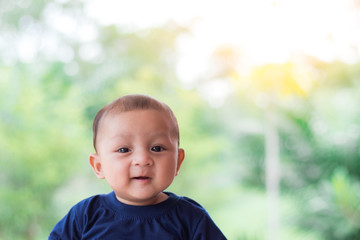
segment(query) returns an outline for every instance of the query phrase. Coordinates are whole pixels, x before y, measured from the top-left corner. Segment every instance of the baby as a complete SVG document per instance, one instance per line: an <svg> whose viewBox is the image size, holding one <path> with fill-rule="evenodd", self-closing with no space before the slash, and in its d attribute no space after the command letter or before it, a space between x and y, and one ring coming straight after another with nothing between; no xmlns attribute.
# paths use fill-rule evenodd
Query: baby
<svg viewBox="0 0 360 240"><path fill-rule="evenodd" d="M186 197L181 197L169 192L164 192L173 181L179 170L185 156L184 150L179 147L179 130L176 118L171 109L165 104L151 97L144 95L127 95L116 100L102 108L96 115L93 125L93 143L96 152L89 155L89 162L96 176L101 179L105 179L113 190L110 194L92 196L76 204L62 220L56 224L49 236L49 239L123 239L140 240L147 239L152 240L191 239L216 240L226 238L212 220L204 208L193 200Z"/></svg>

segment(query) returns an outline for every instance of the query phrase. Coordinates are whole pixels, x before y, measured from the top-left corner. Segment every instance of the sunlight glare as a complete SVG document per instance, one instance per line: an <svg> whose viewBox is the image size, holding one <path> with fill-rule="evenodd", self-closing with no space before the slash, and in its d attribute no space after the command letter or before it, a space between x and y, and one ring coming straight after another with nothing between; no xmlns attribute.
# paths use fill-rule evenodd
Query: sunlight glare
<svg viewBox="0 0 360 240"><path fill-rule="evenodd" d="M354 62L359 59L360 37L360 17L359 10L354 8L353 0L271 0L256 0L252 1L240 0L207 1L201 0L195 2L190 0L176 1L157 0L151 1L138 0L125 2L110 0L92 0L87 3L87 11L89 15L95 17L102 24L106 25L115 24L123 26L130 31L148 27L161 26L171 20L181 25L190 26L191 34L178 39L178 46L180 54L178 70L179 76L183 81L188 83L197 78L205 71L208 65L210 56L219 45L230 44L241 48L248 61L256 65L270 63L282 63L287 61L295 55L309 55L323 61L332 61L337 59L347 62Z"/></svg>

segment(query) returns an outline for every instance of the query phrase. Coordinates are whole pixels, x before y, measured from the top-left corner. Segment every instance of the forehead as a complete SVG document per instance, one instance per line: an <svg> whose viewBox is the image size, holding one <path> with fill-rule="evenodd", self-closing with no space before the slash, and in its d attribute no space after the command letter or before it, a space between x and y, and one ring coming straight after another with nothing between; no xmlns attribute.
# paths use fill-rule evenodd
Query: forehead
<svg viewBox="0 0 360 240"><path fill-rule="evenodd" d="M170 115L167 111L154 109L141 109L139 110L121 111L113 110L104 115L104 119L103 117L104 122L115 119L135 118L135 119L141 116L145 116L158 119L171 120Z"/></svg>
<svg viewBox="0 0 360 240"><path fill-rule="evenodd" d="M177 125L170 113L166 111L162 110L146 109L148 110L143 110L119 111L113 111L109 112L103 116L103 118L100 122L99 130L102 131L106 129L110 130L115 127L117 128L131 131L133 127L144 128L144 129L151 128L157 128L165 130L173 130Z"/></svg>

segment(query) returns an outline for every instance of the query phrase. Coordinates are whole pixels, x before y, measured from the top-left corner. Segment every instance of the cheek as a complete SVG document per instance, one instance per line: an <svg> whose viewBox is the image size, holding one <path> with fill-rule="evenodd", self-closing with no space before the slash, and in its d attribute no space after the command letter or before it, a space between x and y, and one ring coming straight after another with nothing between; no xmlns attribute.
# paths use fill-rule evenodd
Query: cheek
<svg viewBox="0 0 360 240"><path fill-rule="evenodd" d="M103 171L104 169L105 178L117 179L126 178L129 174L129 169L127 165L123 163L118 162L114 162L111 164L107 164L105 165Z"/></svg>
<svg viewBox="0 0 360 240"><path fill-rule="evenodd" d="M176 172L176 161L174 160L170 160L172 161L167 161L164 165L163 163L162 169L164 177L169 178L173 178L175 176Z"/></svg>

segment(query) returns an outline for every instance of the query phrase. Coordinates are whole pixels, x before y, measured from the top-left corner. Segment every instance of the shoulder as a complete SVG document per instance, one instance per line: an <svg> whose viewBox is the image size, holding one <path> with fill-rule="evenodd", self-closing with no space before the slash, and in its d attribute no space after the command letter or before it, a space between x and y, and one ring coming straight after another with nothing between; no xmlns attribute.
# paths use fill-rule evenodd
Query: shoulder
<svg viewBox="0 0 360 240"><path fill-rule="evenodd" d="M183 196L179 196L173 193L168 193L171 197L176 199L177 201L177 208L178 208L183 211L187 212L188 211L192 212L196 214L204 215L208 215L204 207L194 200L188 197Z"/></svg>
<svg viewBox="0 0 360 240"><path fill-rule="evenodd" d="M211 218L207 211L206 211L204 207L194 200L188 197L180 196L173 194L177 201L177 211L182 218L191 226L192 230L192 239L202 239L213 240L226 239L224 235Z"/></svg>
<svg viewBox="0 0 360 240"><path fill-rule="evenodd" d="M111 207L111 203L113 196L113 192L108 194L95 195L85 199L73 206L69 213L73 212L76 216L78 222L83 226L87 226L93 224L101 219L110 221L113 220L115 212Z"/></svg>
<svg viewBox="0 0 360 240"><path fill-rule="evenodd" d="M174 209L177 215L181 217L183 221L188 223L192 226L196 226L197 225L202 221L209 219L211 220L211 219L208 213L205 209L204 207L194 200L188 197L182 196L178 196L172 193L170 193L171 198L172 198L176 199L176 203Z"/></svg>
<svg viewBox="0 0 360 240"><path fill-rule="evenodd" d="M99 195L95 195L84 199L79 202L72 207L72 209L85 211L87 210L101 206L105 204L107 197L108 199L110 194L101 194Z"/></svg>
<svg viewBox="0 0 360 240"><path fill-rule="evenodd" d="M102 207L103 206L108 194L105 194L101 195L95 195L82 200L71 207L71 208L67 215L73 215L79 217L81 217L88 214L89 212L90 214L94 211Z"/></svg>
<svg viewBox="0 0 360 240"><path fill-rule="evenodd" d="M50 234L49 239L77 239L81 236L82 232L86 230L87 226L94 221L94 220L102 215L110 216L108 213L112 210L107 210L105 203L110 194L105 194L103 195L96 195L85 199L79 202L72 207L69 211L54 227Z"/></svg>

